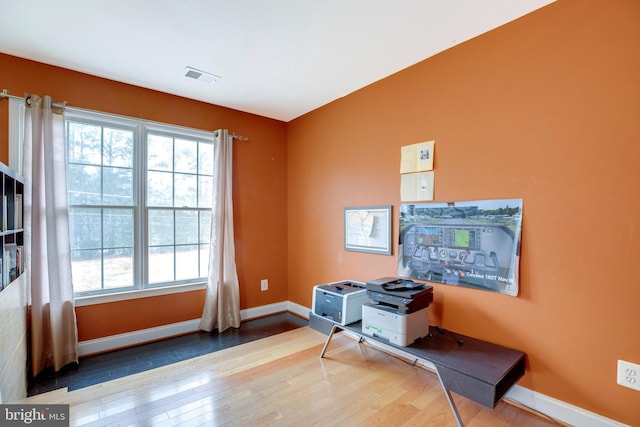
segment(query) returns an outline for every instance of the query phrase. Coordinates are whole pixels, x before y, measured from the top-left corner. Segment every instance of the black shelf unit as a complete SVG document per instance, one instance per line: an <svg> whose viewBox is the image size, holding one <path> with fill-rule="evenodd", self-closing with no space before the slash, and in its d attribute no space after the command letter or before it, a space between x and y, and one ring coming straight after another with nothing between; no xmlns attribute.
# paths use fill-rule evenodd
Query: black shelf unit
<svg viewBox="0 0 640 427"><path fill-rule="evenodd" d="M0 200L2 219L0 235L0 268L2 272L0 284L0 292L18 277L23 271L22 252L24 245L24 178L6 165L0 162L0 182L2 190L2 197Z"/></svg>

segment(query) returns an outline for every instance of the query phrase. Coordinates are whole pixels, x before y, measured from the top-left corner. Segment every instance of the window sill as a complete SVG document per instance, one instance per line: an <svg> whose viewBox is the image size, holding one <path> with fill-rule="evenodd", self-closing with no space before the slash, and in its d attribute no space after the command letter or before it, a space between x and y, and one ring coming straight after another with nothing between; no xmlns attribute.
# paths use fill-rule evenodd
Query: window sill
<svg viewBox="0 0 640 427"><path fill-rule="evenodd" d="M196 284L190 284L167 287L149 289L98 295L79 297L75 298L75 306L78 307L113 302L150 297L180 293L206 289L206 283L198 283Z"/></svg>

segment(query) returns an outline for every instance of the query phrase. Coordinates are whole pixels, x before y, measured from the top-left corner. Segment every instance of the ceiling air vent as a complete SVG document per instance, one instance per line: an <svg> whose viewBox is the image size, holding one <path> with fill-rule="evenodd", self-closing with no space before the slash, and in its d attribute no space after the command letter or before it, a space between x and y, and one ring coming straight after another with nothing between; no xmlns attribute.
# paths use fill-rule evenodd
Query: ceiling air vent
<svg viewBox="0 0 640 427"><path fill-rule="evenodd" d="M187 66L184 70L183 74L187 77L204 82L210 84L216 84L221 77L216 75L192 68Z"/></svg>

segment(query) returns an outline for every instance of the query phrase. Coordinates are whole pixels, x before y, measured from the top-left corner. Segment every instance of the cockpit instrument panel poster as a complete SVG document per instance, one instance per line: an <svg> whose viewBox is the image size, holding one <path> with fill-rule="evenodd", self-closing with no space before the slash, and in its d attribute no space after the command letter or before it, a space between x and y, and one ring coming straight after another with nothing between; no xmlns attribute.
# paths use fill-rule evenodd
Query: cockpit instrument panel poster
<svg viewBox="0 0 640 427"><path fill-rule="evenodd" d="M408 203L400 204L400 238L398 266L398 275L428 281L493 291L512 296L518 296L519 259L522 218L522 199L501 199L493 200L450 202Z"/></svg>

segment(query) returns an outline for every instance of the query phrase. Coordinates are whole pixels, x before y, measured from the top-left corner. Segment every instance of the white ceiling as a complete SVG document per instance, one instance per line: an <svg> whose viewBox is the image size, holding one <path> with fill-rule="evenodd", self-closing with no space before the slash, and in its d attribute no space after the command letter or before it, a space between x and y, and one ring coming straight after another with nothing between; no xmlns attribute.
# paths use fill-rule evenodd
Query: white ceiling
<svg viewBox="0 0 640 427"><path fill-rule="evenodd" d="M0 0L0 52L156 90L285 121L293 119L398 71L548 4L554 0L179 0ZM221 76L218 84L210 85L182 76L186 65Z"/></svg>

